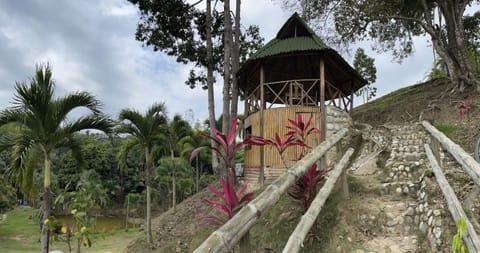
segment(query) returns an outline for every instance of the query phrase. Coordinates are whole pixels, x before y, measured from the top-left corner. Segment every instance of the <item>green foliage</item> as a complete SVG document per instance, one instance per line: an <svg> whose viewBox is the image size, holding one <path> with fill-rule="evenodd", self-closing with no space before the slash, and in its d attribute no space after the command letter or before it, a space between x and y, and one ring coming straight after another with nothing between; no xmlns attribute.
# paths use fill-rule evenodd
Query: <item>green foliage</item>
<svg viewBox="0 0 480 253"><path fill-rule="evenodd" d="M104 188L101 181L100 177L96 171L92 170L87 170L82 172L79 180L76 184L75 191L66 191L69 189L68 185L63 193L59 194L55 201L55 203L64 207L67 207L67 209L76 209L85 212L93 208L103 207L107 205L109 199L107 192Z"/></svg>
<svg viewBox="0 0 480 253"><path fill-rule="evenodd" d="M153 2L138 0L130 0L128 1L137 6L141 15L135 36L137 40L142 42L147 46L152 47L154 51L160 51L172 56L176 57L177 62L186 63L190 62L195 64L195 68L191 70L188 78L185 83L192 88L199 86L206 90L206 75L203 71L197 72L197 69L207 66L206 29L206 11L198 9L197 6L191 4L186 1L172 1L162 0ZM222 74L224 57L223 24L224 14L215 10L211 14L211 30L213 45L213 56L214 70ZM246 30L241 31L240 42L240 60L246 60L247 56L261 47L263 43L263 39L260 35L258 26L249 26Z"/></svg>
<svg viewBox="0 0 480 253"><path fill-rule="evenodd" d="M452 240L452 253L468 253L468 250L463 242L462 236L463 236L466 231L466 222L464 218L459 218L456 223L457 227L457 234L455 234Z"/></svg>
<svg viewBox="0 0 480 253"><path fill-rule="evenodd" d="M358 48L356 52L353 64L355 70L367 81L366 85L354 93L358 96L363 96L364 102L368 102L372 98L376 96L377 87L372 87L376 80L376 73L377 71L374 62L374 58L367 56L362 48Z"/></svg>
<svg viewBox="0 0 480 253"><path fill-rule="evenodd" d="M6 183L2 175L0 173L0 181L4 183L0 183L0 215L6 211L12 208L17 204L16 199L17 201L16 195L16 191L13 187L12 185L7 182Z"/></svg>
<svg viewBox="0 0 480 253"><path fill-rule="evenodd" d="M447 137L451 137L453 133L454 133L456 129L455 126L443 124L439 124L434 126L441 132L444 133Z"/></svg>

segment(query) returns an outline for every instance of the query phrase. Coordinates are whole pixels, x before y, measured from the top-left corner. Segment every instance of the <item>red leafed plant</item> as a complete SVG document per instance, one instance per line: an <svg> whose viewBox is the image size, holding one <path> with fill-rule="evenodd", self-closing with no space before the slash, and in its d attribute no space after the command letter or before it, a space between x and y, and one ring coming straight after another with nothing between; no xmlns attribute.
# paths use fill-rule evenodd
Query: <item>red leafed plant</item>
<svg viewBox="0 0 480 253"><path fill-rule="evenodd" d="M469 116L472 105L472 103L471 99L466 99L466 100L458 102L458 104L459 114L461 119L468 118Z"/></svg>
<svg viewBox="0 0 480 253"><path fill-rule="evenodd" d="M295 184L289 188L288 193L293 198L302 202L304 208L304 212L307 211L316 195L319 183L323 181L326 175L331 169L323 169L317 170L316 164L313 164L303 176L299 178Z"/></svg>
<svg viewBox="0 0 480 253"><path fill-rule="evenodd" d="M216 147L206 146L199 147L193 150L190 157L190 164L202 149L211 148L224 162L226 166L226 169L233 168L235 156L236 153L246 145L265 145L260 137L250 136L246 138L241 142L235 143L235 140L238 134L237 128L238 124L238 120L236 117L232 122L227 136L215 128L212 128L212 132L213 136L206 134L201 134L199 135L212 140L218 145Z"/></svg>
<svg viewBox="0 0 480 253"><path fill-rule="evenodd" d="M314 133L319 132L319 129L312 127L312 123L313 117L310 117L305 123L301 114L297 114L297 118L296 121L289 119L288 120L290 124L290 125L285 126L290 130L286 134L286 136L292 136L297 140L306 144L307 137L311 134Z"/></svg>
<svg viewBox="0 0 480 253"><path fill-rule="evenodd" d="M219 215L215 214L210 214L201 216L203 224L213 226L220 226L233 217L234 213L241 208L243 204L247 203L253 199L254 193L249 193L245 194L248 185L248 181L235 193L234 186L234 174L232 170L230 170L226 182L223 177L221 180L221 185L224 193L222 193L214 187L212 185L208 185L209 190L217 196L221 200L219 201L205 198L204 201L206 202L219 212Z"/></svg>

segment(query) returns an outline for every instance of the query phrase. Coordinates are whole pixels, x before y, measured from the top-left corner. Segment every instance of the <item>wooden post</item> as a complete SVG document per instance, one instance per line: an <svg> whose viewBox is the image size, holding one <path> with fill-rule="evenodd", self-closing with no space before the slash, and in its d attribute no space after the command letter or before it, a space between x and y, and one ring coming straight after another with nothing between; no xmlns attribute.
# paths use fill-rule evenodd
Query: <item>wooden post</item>
<svg viewBox="0 0 480 253"><path fill-rule="evenodd" d="M250 233L248 230L245 235L240 239L239 246L239 253L249 253L251 252L250 245Z"/></svg>
<svg viewBox="0 0 480 253"><path fill-rule="evenodd" d="M342 187L342 191L345 199L350 199L348 182L347 175L347 170L345 169L342 174L341 181ZM339 161L342 157L343 153L343 149L341 143L341 141L338 141L336 145L337 159L335 160Z"/></svg>
<svg viewBox="0 0 480 253"><path fill-rule="evenodd" d="M320 141L323 142L326 138L326 120L325 99L325 70L324 61L322 58L320 61L320 98L321 118L322 122L321 123L321 137Z"/></svg>
<svg viewBox="0 0 480 253"><path fill-rule="evenodd" d="M354 95L354 93L353 88L354 84L352 80L352 84L350 98L350 115L353 111Z"/></svg>
<svg viewBox="0 0 480 253"><path fill-rule="evenodd" d="M463 236L463 240L468 249L469 252L480 252L480 242L479 238L464 211L460 202L456 196L454 191L449 184L445 177L432 152L428 144L424 145L427 156L429 160L436 179L441 190L446 200L448 207L453 218L456 222L459 219L464 218L466 225L466 232Z"/></svg>
<svg viewBox="0 0 480 253"><path fill-rule="evenodd" d="M264 70L263 66L261 66L260 71L260 101L261 99L260 113L259 118L260 116L260 137L264 138L264 106L265 102L264 85L265 79L264 74ZM264 163L265 165L264 156L264 146L260 146L260 168L259 183L262 184L264 183Z"/></svg>

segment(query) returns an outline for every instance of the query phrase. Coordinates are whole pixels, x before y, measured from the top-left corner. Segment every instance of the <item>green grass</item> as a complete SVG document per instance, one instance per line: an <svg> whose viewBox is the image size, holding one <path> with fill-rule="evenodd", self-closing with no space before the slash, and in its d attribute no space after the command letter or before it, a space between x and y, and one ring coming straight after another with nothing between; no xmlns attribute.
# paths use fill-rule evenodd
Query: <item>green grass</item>
<svg viewBox="0 0 480 253"><path fill-rule="evenodd" d="M0 238L1 252L4 253L35 253L40 251L40 239L39 224L35 222L31 217L34 211L34 209L27 207L18 207L13 210L6 213L6 220L0 223ZM82 252L90 253L101 252L105 253L122 252L123 250L133 238L139 237L142 232L138 229L131 229L127 232L120 230L115 230L110 232L94 234L92 238L93 242L92 248L84 248L82 245ZM50 251L56 249L68 252L67 244L65 242L57 241L53 241ZM76 247L76 244L71 245Z"/></svg>
<svg viewBox="0 0 480 253"><path fill-rule="evenodd" d="M438 124L440 125L435 125L435 126L439 131L443 133L448 137L450 138L455 131L456 130L455 126L443 124Z"/></svg>

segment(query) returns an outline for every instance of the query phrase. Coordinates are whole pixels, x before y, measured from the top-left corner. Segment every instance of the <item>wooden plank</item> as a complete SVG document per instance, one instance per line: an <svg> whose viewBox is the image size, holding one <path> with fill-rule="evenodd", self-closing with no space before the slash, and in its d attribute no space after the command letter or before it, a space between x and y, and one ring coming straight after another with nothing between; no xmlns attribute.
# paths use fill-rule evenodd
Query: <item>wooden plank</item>
<svg viewBox="0 0 480 253"><path fill-rule="evenodd" d="M426 121L422 121L422 124L429 133L440 142L445 149L452 155L477 185L480 186L480 164L478 163L466 152L457 144L452 141L442 133Z"/></svg>
<svg viewBox="0 0 480 253"><path fill-rule="evenodd" d="M298 178L305 174L309 167L322 157L333 146L347 134L348 129L344 128L330 137L315 148L306 156L302 160L297 162L294 167L290 169L274 181L259 195L253 200L241 209L236 215L220 228L212 233L193 253L216 253L227 252L232 249L266 211L273 205L277 203L281 196L286 192L289 187L295 183Z"/></svg>
<svg viewBox="0 0 480 253"><path fill-rule="evenodd" d="M333 189L338 179L343 173L344 169L347 165L351 156L355 150L350 147L342 158L337 164L334 168L324 185L314 199L306 213L302 217L300 221L297 225L294 231L291 235L285 247L282 252L285 253L295 253L299 252L305 238L318 216L326 201Z"/></svg>
<svg viewBox="0 0 480 253"><path fill-rule="evenodd" d="M470 252L480 252L480 242L479 238L464 211L462 207L460 202L456 196L455 193L449 184L444 175L433 153L428 144L424 145L426 153L431 165L432 170L434 173L439 186L442 191L448 207L453 218L456 221L463 217L466 223L467 232L463 235L463 240L469 251Z"/></svg>

